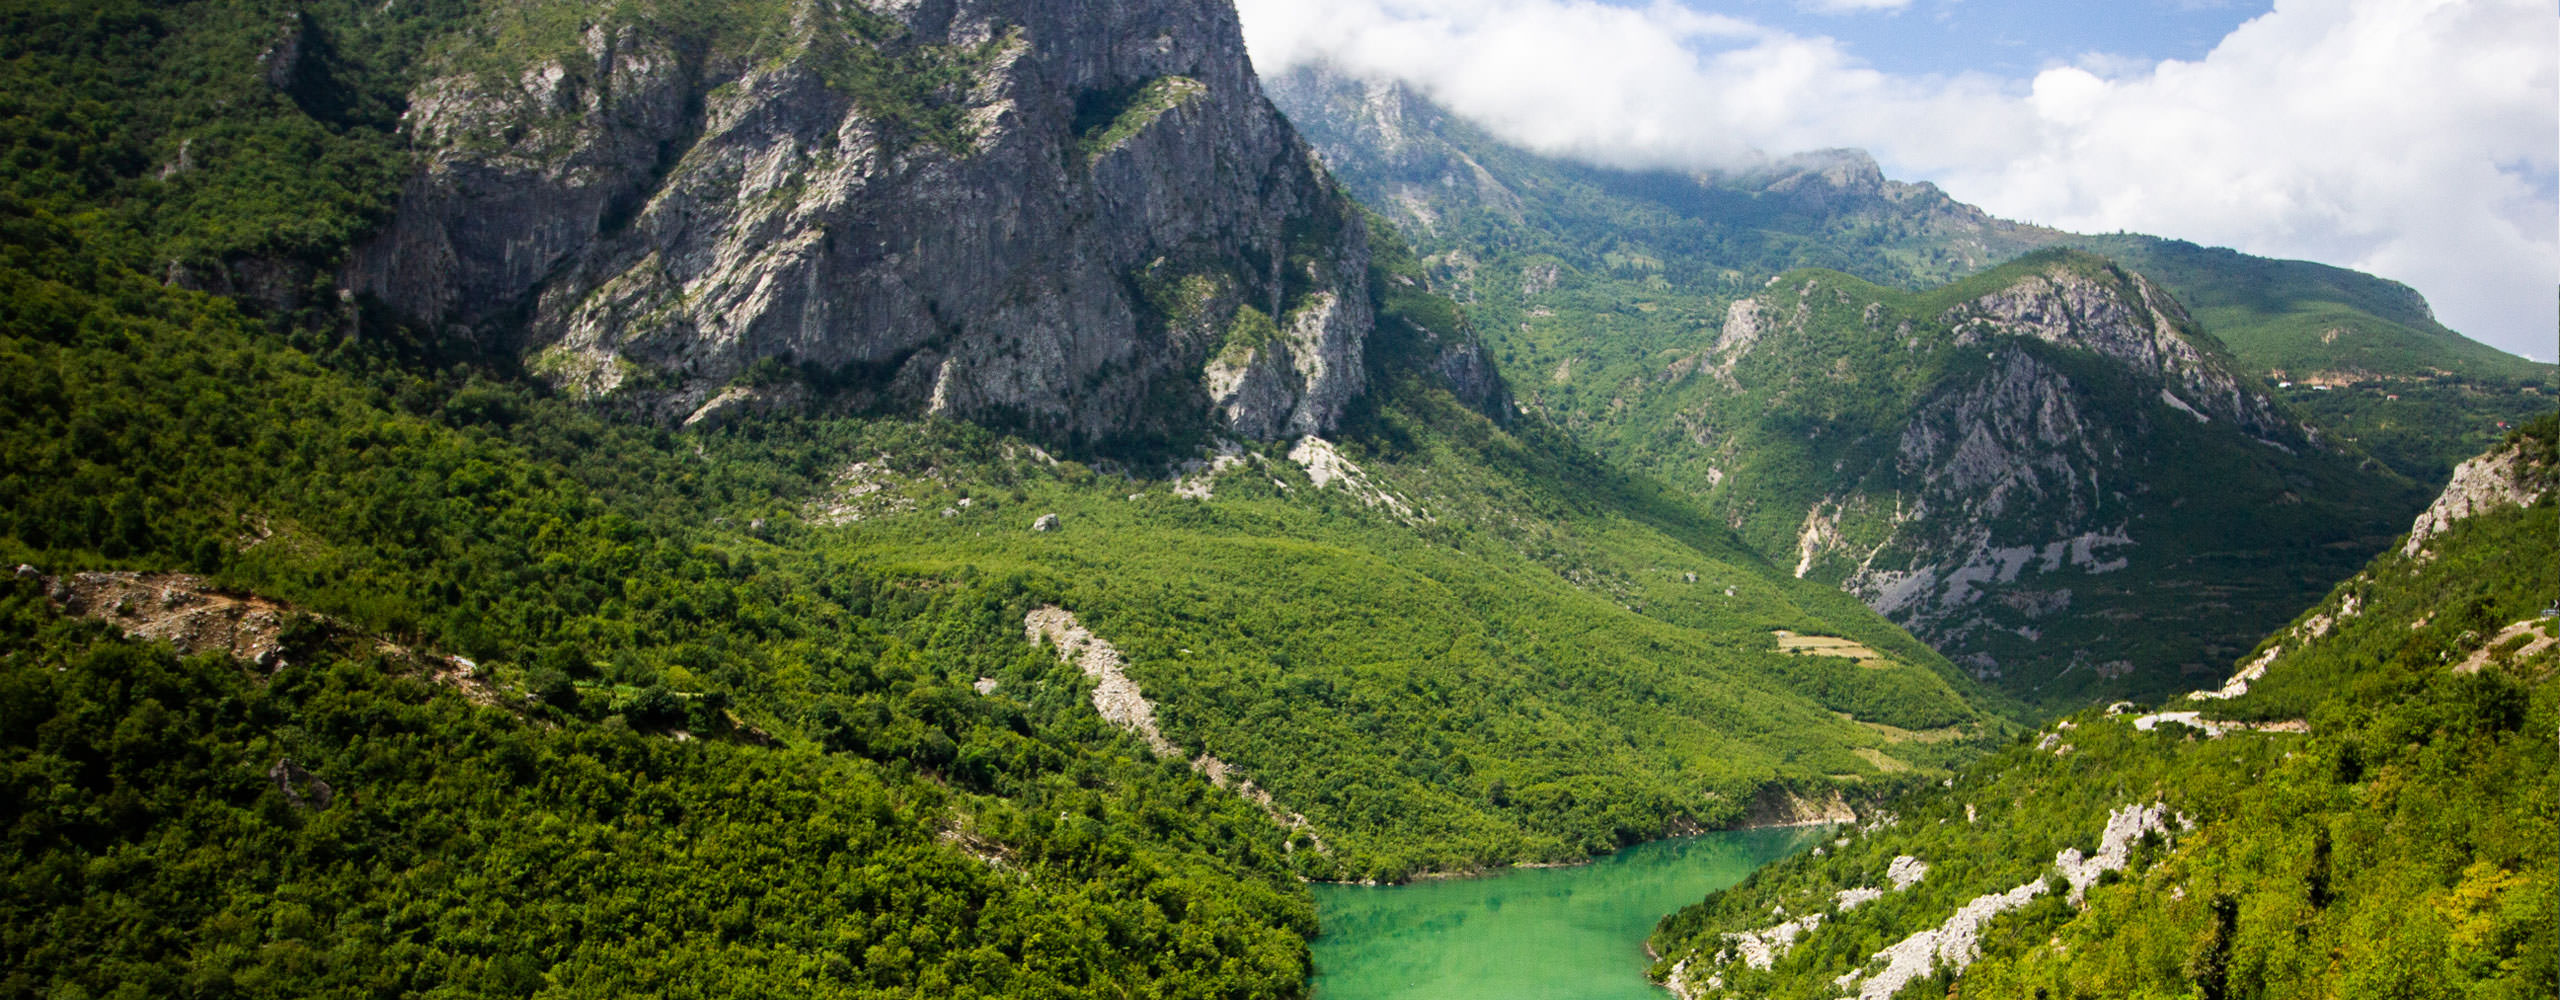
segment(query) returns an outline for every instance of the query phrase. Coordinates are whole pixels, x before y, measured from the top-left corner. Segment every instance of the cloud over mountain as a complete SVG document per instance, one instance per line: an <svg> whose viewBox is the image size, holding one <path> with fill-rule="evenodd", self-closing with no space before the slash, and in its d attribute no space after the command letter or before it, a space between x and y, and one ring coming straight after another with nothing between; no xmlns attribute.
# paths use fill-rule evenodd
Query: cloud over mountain
<svg viewBox="0 0 2560 1000"><path fill-rule="evenodd" d="M1321 59L1356 73L1400 77L1510 139L1539 150L1617 166L1693 169L1747 165L1762 156L1835 146L1866 147L1898 175L1928 180L1999 215L2084 231L2132 230L2350 266L2408 282L2430 296L2448 325L2506 349L2548 360L2554 356L2555 276L2559 275L2560 43L2547 4L2526 0L2286 0L2237 28L2200 59L2150 62L2094 56L2017 79L1978 73L1913 75L1878 71L1840 42L1672 2L1627 7L1586 0L1240 0L1250 45L1263 72Z"/></svg>

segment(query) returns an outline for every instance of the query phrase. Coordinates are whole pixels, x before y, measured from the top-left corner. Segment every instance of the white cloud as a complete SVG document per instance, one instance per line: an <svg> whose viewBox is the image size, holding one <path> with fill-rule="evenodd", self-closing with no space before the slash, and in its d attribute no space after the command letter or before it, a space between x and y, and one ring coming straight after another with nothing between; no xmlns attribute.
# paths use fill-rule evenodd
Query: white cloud
<svg viewBox="0 0 2560 1000"><path fill-rule="evenodd" d="M2560 319L2560 205L2552 186L2560 142L2560 37L2544 0L2282 0L2198 60L2143 63L2096 55L2026 78L1890 75L1869 67L1828 38L1802 36L1660 0L1639 8L1582 0L1239 0L1252 50L1265 72L1322 57L1362 74L1404 77L1456 111L1532 148L1619 166L1731 167L1770 154L1845 145L1871 149L1894 175L1927 180L2003 216L2087 231L2132 230L2350 266L2410 283L2428 295L2448 325L2506 349L2550 360Z"/></svg>
<svg viewBox="0 0 2560 1000"><path fill-rule="evenodd" d="M1804 0L1803 7L1808 10L1826 14L1845 14L1875 11L1896 11L1910 6L1911 0Z"/></svg>

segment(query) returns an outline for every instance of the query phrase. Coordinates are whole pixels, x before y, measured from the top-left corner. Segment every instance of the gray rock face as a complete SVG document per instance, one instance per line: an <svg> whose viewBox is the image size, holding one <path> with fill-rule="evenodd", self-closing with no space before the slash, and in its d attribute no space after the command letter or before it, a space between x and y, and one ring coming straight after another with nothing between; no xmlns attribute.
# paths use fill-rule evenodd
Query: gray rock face
<svg viewBox="0 0 2560 1000"><path fill-rule="evenodd" d="M2415 520L2402 547L2403 556L2418 557L2432 538L2448 531L2463 519L2507 506L2532 506L2551 487L2550 470L2538 468L2526 458L2521 446L2503 446L2462 463L2438 498Z"/></svg>
<svg viewBox="0 0 2560 1000"><path fill-rule="evenodd" d="M1351 77L1322 65L1302 65L1269 80L1273 98L1302 127L1311 131L1326 162L1347 178L1358 176L1368 187L1363 198L1420 238L1438 234L1450 215L1482 211L1518 224L1523 220L1523 199L1466 151L1444 137L1453 129L1467 127L1399 82Z"/></svg>
<svg viewBox="0 0 2560 1000"><path fill-rule="evenodd" d="M2085 255L2060 255L2019 268L1994 286L1922 312L1892 300L1862 299L1824 278L1788 283L1733 304L1713 345L1701 343L1696 368L1720 375L1715 390L1779 401L1828 380L1904 394L1881 421L1828 423L1801 412L1784 424L1794 441L1768 434L1753 408L1729 409L1699 442L1752 475L1818 470L1788 521L1766 516L1751 527L1783 547L1800 576L1837 583L1980 677L2024 687L2061 679L2111 690L2169 683L2168 672L2224 655L2192 645L2136 662L2125 625L2161 613L2163 593L2190 595L2179 608L2188 643L2238 644L2264 628L2248 616L2293 606L2284 591L2241 575L2271 562L2264 538L2311 535L2354 544L2354 525L2331 523L2307 533L2297 527L2325 484L2349 483L2359 460L2286 416L2171 299L2140 276ZM1802 447L1801 466L1752 465L1746 450ZM1728 493L1721 498L1740 513L1780 492ZM1836 361L1808 365L1805 354L1855 344Z"/></svg>
<svg viewBox="0 0 2560 1000"><path fill-rule="evenodd" d="M404 125L426 163L405 189L394 223L357 253L346 279L412 320L528 352L535 370L571 391L638 401L667 420L694 412L764 358L821 366L843 374L867 406L1002 421L1054 438L1090 440L1170 430L1205 419L1242 436L1277 437L1328 430L1364 388L1364 343L1372 322L1365 229L1252 76L1232 7L1222 1L910 0L859 7L794 3L784 40L737 46L685 44L627 24L590 27L577 50L508 74L452 73L419 86ZM1238 340L1246 309L1271 321L1277 335Z"/></svg>
<svg viewBox="0 0 2560 1000"><path fill-rule="evenodd" d="M2163 401L2199 420L2227 419L2263 442L2292 448L2315 443L2306 430L2279 415L2270 399L2240 380L2229 364L2209 362L2204 351L2180 328L2194 325L2184 309L2140 274L2127 271L2101 278L2067 266L2055 266L1948 311L1946 317L1962 345L1990 336L2031 336L2043 341L2092 351L2163 382Z"/></svg>

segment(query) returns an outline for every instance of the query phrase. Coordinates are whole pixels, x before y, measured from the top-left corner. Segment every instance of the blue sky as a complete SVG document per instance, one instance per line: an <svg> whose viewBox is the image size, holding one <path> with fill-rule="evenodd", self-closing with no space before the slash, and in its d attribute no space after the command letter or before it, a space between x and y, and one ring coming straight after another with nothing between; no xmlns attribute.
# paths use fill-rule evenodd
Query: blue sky
<svg viewBox="0 0 2560 1000"><path fill-rule="evenodd" d="M1829 35L1877 69L1902 74L1947 74L1972 71L2027 79L2050 64L2074 62L2091 53L2147 60L2200 59L2241 23L2271 10L2272 3L2140 0L2120 2L2033 2L2029 0L1917 0L1899 9L1824 13L1802 4L1772 0L1688 5L1694 8L1735 14L1805 35Z"/></svg>
<svg viewBox="0 0 2560 1000"><path fill-rule="evenodd" d="M2057 3L2016 0L1237 0L1255 61L1266 73L1315 59L1367 76L1399 78L1510 140L1544 152L1614 166L1712 170L1829 146L1868 149L1896 178L1927 181L2003 217L2086 232L2134 231L2356 268L2414 285L2453 329L2515 353L2551 361L2560 312L2560 20L2549 0L2139 0Z"/></svg>

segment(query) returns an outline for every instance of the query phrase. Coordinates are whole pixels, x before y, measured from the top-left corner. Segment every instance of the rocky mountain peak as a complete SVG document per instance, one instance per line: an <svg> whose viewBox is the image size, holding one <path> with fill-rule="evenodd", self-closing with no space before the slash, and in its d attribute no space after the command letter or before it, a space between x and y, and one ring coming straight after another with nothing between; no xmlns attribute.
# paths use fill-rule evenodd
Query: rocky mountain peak
<svg viewBox="0 0 2560 1000"><path fill-rule="evenodd" d="M2085 254L2045 254L2040 263L1998 288L1957 305L1942 315L1960 346L1999 336L2022 336L2095 353L2160 382L2162 401L2200 421L2227 420L2267 443L2293 448L2308 443L2307 432L2280 414L2261 388L2234 373L2220 345L2201 331L2181 304L2143 276Z"/></svg>
<svg viewBox="0 0 2560 1000"><path fill-rule="evenodd" d="M668 37L636 20L591 23L574 44L505 71L457 66L417 87L404 126L424 165L405 189L393 224L356 254L348 282L413 321L525 352L534 371L573 392L634 402L668 420L755 402L749 370L776 362L828 374L868 407L994 420L1065 441L1160 436L1204 420L1228 432L1263 438L1328 430L1364 387L1363 347L1371 324L1366 230L1256 83L1231 5L1221 0L1138 0L1100 5L968 0L859 6L799 0L772 24L701 38Z"/></svg>

